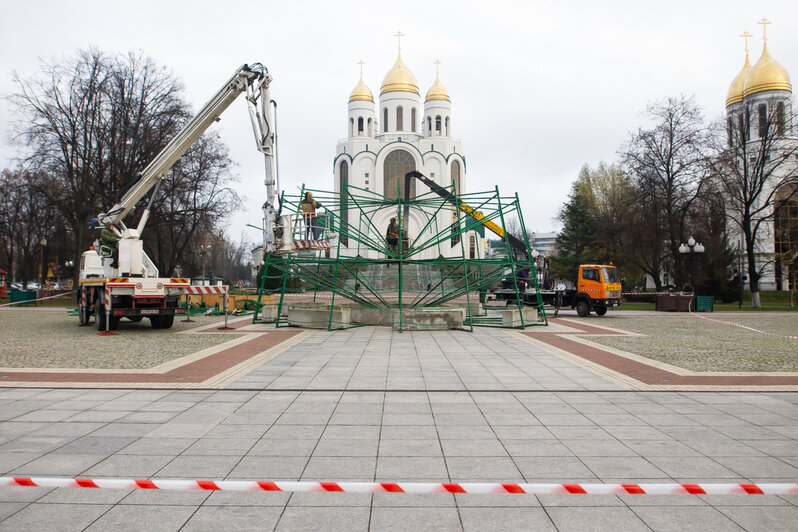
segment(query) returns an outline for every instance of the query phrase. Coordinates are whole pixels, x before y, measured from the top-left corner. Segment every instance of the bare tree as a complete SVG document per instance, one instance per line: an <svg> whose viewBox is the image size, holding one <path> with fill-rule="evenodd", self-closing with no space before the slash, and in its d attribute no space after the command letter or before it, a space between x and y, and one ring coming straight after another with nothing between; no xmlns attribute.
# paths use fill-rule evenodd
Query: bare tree
<svg viewBox="0 0 798 532"><path fill-rule="evenodd" d="M773 265L774 255L770 252L773 235L773 225L777 201L786 202L795 197L798 180L798 141L791 135L791 124L782 99L770 100L744 101L739 110L728 118L724 129L717 127L714 139L714 154L708 161L725 197L728 218L741 235L747 262L749 288L754 308L761 308L760 293L760 281L764 273Z"/></svg>
<svg viewBox="0 0 798 532"><path fill-rule="evenodd" d="M685 236L686 222L689 210L708 174L705 162L708 138L700 108L692 97L681 96L656 102L647 107L645 115L655 123L652 129L639 129L621 150L620 154L624 167L635 183L638 193L636 200L642 211L642 220L646 221L645 231L650 234L645 241L652 247L645 252L648 268L664 267L666 263L672 264L676 285L683 285L686 279L685 271L678 249Z"/></svg>
<svg viewBox="0 0 798 532"><path fill-rule="evenodd" d="M92 238L87 229L90 219L117 202L128 188L138 181L140 172L181 129L190 116L189 107L182 98L182 82L150 59L138 54L109 57L96 50L89 50L56 64L43 63L40 74L29 79L13 76L19 91L10 97L20 117L16 125L17 139L31 151L24 164L45 180L40 189L71 230L76 264ZM145 241L146 250L165 263L167 273L173 271L198 233L211 232L230 208L238 204L238 196L229 188L231 161L218 136L206 135L200 139L170 173L156 203Z"/></svg>

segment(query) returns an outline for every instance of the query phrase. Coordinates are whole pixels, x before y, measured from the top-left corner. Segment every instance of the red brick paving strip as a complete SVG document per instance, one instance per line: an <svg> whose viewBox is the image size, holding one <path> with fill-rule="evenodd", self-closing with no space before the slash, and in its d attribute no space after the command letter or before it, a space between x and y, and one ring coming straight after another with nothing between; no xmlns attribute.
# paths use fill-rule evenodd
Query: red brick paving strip
<svg viewBox="0 0 798 532"><path fill-rule="evenodd" d="M733 375L679 375L648 364L617 355L599 348L582 344L568 338L567 335L585 335L589 334L610 335L615 334L609 330L568 321L566 326L580 330L576 332L522 333L532 338L629 377L646 384L655 385L697 385L720 386L737 386L741 385L762 386L798 385L798 376L783 376L763 375L759 376ZM548 320L556 324L555 319Z"/></svg>
<svg viewBox="0 0 798 532"><path fill-rule="evenodd" d="M195 383L202 382L263 352L277 345L304 331L295 329L281 331L271 330L252 339L164 373L130 373L124 372L102 373L96 372L88 373L34 372L10 370L0 372L0 376L6 377L0 383L19 382L36 382L85 383L92 382L115 383ZM216 332L211 329L201 332Z"/></svg>

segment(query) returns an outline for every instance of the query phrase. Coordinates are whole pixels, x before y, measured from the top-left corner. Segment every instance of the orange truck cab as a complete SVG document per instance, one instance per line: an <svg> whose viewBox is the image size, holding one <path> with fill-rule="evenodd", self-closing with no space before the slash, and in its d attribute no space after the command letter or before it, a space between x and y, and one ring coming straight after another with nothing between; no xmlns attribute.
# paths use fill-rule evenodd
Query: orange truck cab
<svg viewBox="0 0 798 532"><path fill-rule="evenodd" d="M621 300L621 286L617 270L614 265L587 264L579 266L578 289L571 303L577 311L578 316L583 317L593 311L599 316L606 314L608 308L612 306L620 306Z"/></svg>

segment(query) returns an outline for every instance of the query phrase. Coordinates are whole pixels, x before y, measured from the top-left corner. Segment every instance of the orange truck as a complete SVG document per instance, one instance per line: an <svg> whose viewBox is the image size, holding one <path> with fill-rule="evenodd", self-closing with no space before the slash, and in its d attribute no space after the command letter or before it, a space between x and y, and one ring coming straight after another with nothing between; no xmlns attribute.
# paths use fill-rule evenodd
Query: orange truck
<svg viewBox="0 0 798 532"><path fill-rule="evenodd" d="M580 317L588 316L592 312L599 316L603 316L611 306L619 307L621 303L621 285L616 267L611 264L585 264L579 266L578 279L574 288L568 288L564 282L558 282L552 290L540 290L541 299L545 305L555 307L555 317L560 308L568 308L575 309ZM537 297L534 289L526 290L526 286L532 286L529 279L525 278L525 271L519 272L518 279L519 291L524 303L533 306L537 306ZM515 300L515 292L511 287L513 283L511 277L502 283L503 288L494 291L496 299ZM540 280L540 284L544 286L550 285L544 280ZM541 275L548 274L544 267Z"/></svg>

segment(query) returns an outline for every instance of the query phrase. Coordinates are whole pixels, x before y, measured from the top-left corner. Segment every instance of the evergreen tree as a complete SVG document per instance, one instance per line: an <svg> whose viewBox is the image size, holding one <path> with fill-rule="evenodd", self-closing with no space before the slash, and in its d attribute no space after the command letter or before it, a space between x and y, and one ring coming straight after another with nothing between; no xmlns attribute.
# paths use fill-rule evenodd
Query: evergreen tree
<svg viewBox="0 0 798 532"><path fill-rule="evenodd" d="M559 216L564 225L556 240L557 255L552 258L551 269L557 276L576 281L579 265L586 262L592 262L597 242L596 235L597 223L590 204L590 197L589 184L578 181L573 185L568 202L564 204Z"/></svg>

